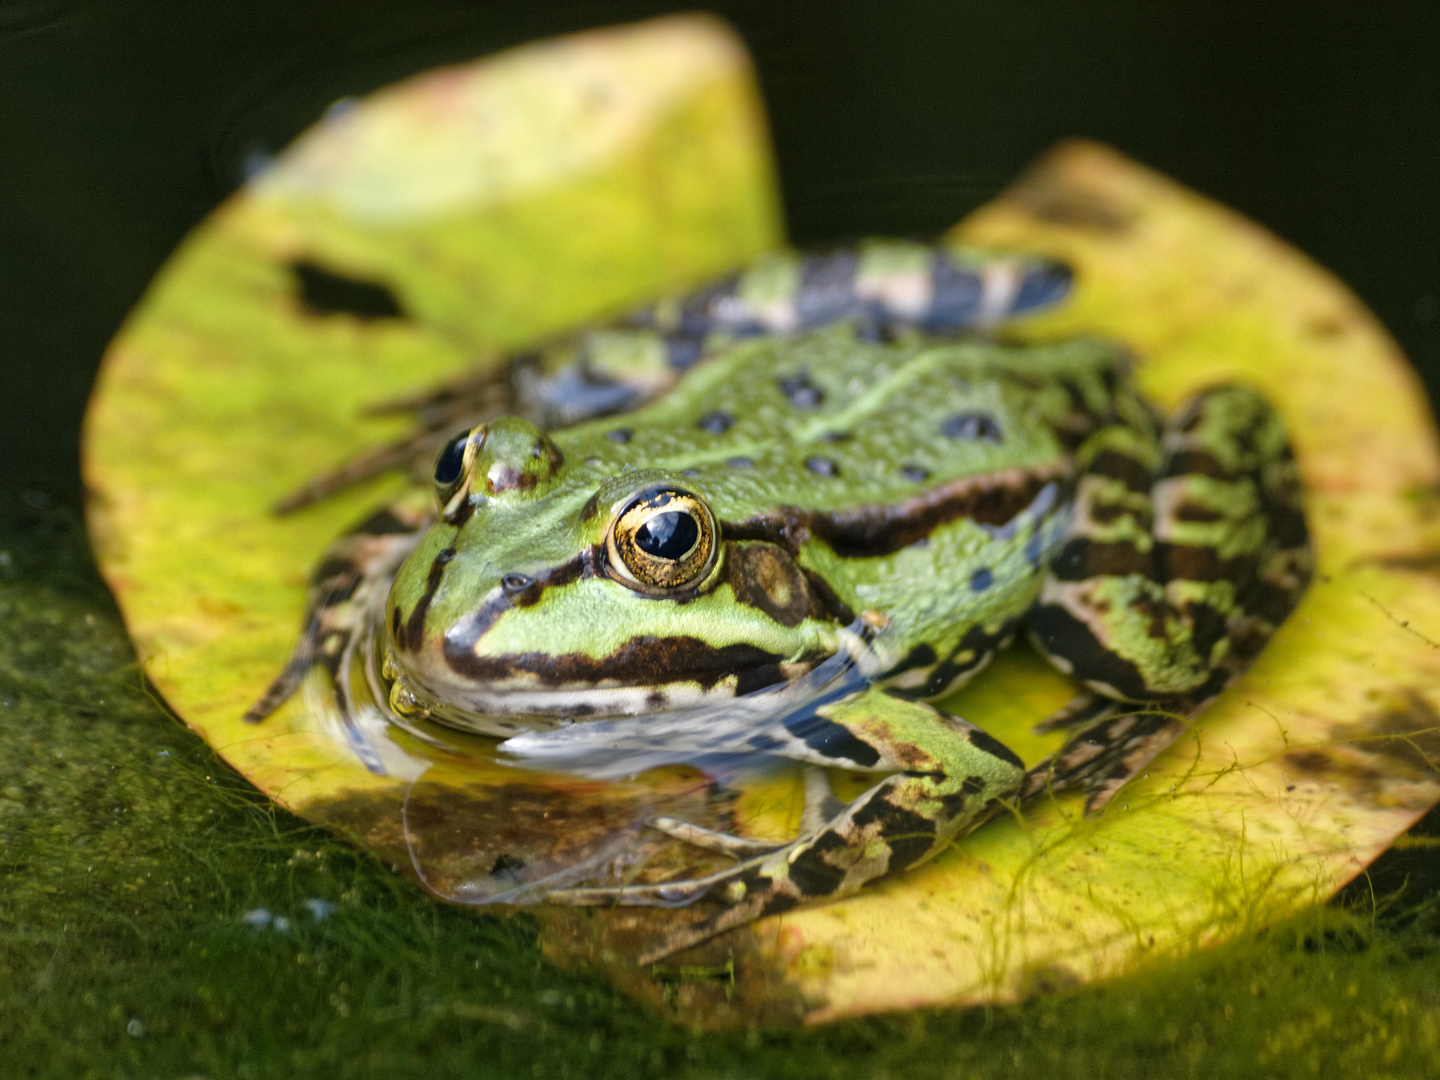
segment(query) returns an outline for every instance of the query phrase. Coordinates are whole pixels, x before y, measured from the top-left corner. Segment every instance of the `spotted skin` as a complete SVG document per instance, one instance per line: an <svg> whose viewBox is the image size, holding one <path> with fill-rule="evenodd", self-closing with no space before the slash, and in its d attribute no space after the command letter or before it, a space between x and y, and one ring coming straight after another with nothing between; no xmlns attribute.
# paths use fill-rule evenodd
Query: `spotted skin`
<svg viewBox="0 0 1440 1080"><path fill-rule="evenodd" d="M1313 570L1299 479L1283 426L1273 408L1247 386L1223 386L1201 393L1167 423L1158 443L1133 440L1109 430L1097 433L1080 452L1081 473L1069 540L1054 561L1038 603L1026 617L1031 640L1055 665L1092 689L1103 700L1159 706L1153 710L1131 708L1082 726L1060 752L1027 780L1027 796L1046 787L1085 787L1092 810L1100 806L1182 732L1196 715L1249 665L1299 599Z"/></svg>
<svg viewBox="0 0 1440 1080"><path fill-rule="evenodd" d="M1125 351L1102 342L994 343L952 335L1056 299L1069 275L1046 259L982 258L923 244L877 243L824 256L776 255L711 286L515 361L509 405L524 415L470 428L440 454L434 510L399 510L338 540L315 575L305 633L289 665L246 719L258 723L319 665L346 716L352 665L381 653L391 712L509 738L500 749L536 766L604 778L663 764L765 755L883 776L847 807L813 786L798 837L772 846L663 818L662 832L738 857L734 866L697 880L555 891L549 899L567 903L718 904L718 910L651 953L651 960L758 917L842 896L927 859L998 811L1076 788L1095 810L1168 744L1251 662L1295 604L1312 571L1299 482L1282 423L1271 406L1245 386L1210 387L1163 424L1131 383ZM1085 691L1049 723L1068 734L1062 750L1029 770L995 738L929 704L974 677L1020 632ZM409 404L443 427L476 400L455 387ZM701 544L656 572L638 546L682 534ZM688 533L655 515L699 506ZM661 575L641 582L631 564Z"/></svg>

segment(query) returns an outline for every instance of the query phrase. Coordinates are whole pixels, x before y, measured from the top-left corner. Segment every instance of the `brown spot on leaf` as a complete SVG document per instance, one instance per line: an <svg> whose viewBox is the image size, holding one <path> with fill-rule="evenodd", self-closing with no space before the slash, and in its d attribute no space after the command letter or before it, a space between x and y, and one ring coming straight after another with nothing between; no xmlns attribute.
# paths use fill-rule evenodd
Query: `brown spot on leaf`
<svg viewBox="0 0 1440 1080"><path fill-rule="evenodd" d="M1345 787L1355 796L1377 805L1419 811L1433 804L1440 793L1440 715L1417 689L1406 687L1394 692L1358 725L1344 725L1332 730L1332 742L1291 751L1282 758L1290 770Z"/></svg>
<svg viewBox="0 0 1440 1080"><path fill-rule="evenodd" d="M1345 321L1333 315L1324 315L1312 318L1305 325L1304 329L1309 336L1319 339L1331 339L1341 336L1347 331L1348 327Z"/></svg>
<svg viewBox="0 0 1440 1080"><path fill-rule="evenodd" d="M1364 749L1402 761L1419 770L1434 773L1440 772L1440 716L1420 692L1412 688L1406 688L1400 697L1367 725L1376 738L1358 744Z"/></svg>
<svg viewBox="0 0 1440 1080"><path fill-rule="evenodd" d="M1032 174L1020 180L1011 193L1031 216L1046 223L1083 230L1118 235L1128 231L1136 219L1135 212L1110 196L1042 174Z"/></svg>

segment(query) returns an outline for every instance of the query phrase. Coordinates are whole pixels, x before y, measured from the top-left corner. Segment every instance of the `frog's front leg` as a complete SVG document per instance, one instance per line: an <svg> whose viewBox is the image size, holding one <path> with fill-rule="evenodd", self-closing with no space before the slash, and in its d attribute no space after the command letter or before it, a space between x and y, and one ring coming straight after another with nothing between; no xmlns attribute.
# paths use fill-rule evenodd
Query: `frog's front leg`
<svg viewBox="0 0 1440 1080"><path fill-rule="evenodd" d="M728 905L726 910L672 937L640 962L648 962L737 926L811 902L842 897L883 876L918 864L937 854L948 842L988 817L998 803L1016 794L1024 775L1023 764L1012 752L977 727L925 704L895 697L874 686L819 710L802 746L776 751L811 763L891 773L822 825L775 849L705 877L634 886L561 890L549 896L552 901L580 904L640 904L677 905L708 897Z"/></svg>
<svg viewBox="0 0 1440 1080"><path fill-rule="evenodd" d="M351 667L360 661L367 632L367 621L383 603L396 569L434 519L427 505L417 501L395 503L366 517L331 544L311 575L301 635L287 663L259 699L243 715L244 722L259 725L299 689L313 668L323 668L347 742L370 771L384 776L385 767L357 720L357 709L351 693Z"/></svg>

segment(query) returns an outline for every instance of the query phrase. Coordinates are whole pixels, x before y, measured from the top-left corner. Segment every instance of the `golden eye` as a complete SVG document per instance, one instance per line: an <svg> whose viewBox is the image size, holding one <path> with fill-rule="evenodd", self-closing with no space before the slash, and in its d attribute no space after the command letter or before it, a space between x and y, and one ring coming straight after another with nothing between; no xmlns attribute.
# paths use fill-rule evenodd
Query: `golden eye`
<svg viewBox="0 0 1440 1080"><path fill-rule="evenodd" d="M700 582L713 566L718 548L717 528L707 505L695 495L679 490L664 488L644 492L634 497L618 515L607 539L608 563L617 579L641 592L664 593L677 591Z"/></svg>

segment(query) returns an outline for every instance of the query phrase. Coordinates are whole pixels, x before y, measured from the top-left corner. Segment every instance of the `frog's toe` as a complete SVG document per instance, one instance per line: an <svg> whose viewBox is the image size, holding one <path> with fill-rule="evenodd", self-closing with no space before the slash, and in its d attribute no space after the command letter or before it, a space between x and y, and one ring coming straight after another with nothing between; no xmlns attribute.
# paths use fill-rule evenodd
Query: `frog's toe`
<svg viewBox="0 0 1440 1080"><path fill-rule="evenodd" d="M676 839L695 846L739 859L751 858L772 853L785 845L781 843L758 841L702 827L672 817L658 816L647 819L647 825Z"/></svg>
<svg viewBox="0 0 1440 1080"><path fill-rule="evenodd" d="M580 906L636 905L674 907L685 906L699 899L713 886L711 879L680 879L672 881L641 885L567 888L551 891L546 898L549 902Z"/></svg>

